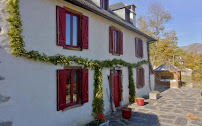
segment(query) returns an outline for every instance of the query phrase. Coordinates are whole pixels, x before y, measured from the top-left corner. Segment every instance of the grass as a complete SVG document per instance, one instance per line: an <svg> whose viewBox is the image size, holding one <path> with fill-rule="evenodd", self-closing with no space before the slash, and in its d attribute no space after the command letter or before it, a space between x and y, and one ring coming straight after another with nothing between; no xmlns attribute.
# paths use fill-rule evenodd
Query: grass
<svg viewBox="0 0 202 126"><path fill-rule="evenodd" d="M150 93L159 93L159 91L153 90L155 91L151 91Z"/></svg>
<svg viewBox="0 0 202 126"><path fill-rule="evenodd" d="M202 87L193 85L193 88L197 88L202 89Z"/></svg>

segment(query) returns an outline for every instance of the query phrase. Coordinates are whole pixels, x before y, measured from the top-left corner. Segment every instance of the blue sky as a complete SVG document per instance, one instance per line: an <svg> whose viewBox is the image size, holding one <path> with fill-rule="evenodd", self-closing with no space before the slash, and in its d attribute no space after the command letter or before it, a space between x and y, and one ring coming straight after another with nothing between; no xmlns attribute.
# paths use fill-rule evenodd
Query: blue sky
<svg viewBox="0 0 202 126"><path fill-rule="evenodd" d="M132 4L136 5L136 10L137 18L140 16L147 16L148 14L148 5L155 1L160 3L164 8L166 11L170 12L173 17L173 19L170 23L166 25L166 29L167 31L173 29L175 29L178 37L178 46L184 46L188 45L192 43L201 43L202 41L202 0L108 0L110 1L109 5L121 2L125 4Z"/></svg>

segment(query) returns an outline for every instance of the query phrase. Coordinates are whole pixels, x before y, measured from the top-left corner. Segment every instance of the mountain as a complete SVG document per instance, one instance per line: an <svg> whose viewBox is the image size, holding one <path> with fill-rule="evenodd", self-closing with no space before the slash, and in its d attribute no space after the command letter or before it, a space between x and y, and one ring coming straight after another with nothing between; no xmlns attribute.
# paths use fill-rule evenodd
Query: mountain
<svg viewBox="0 0 202 126"><path fill-rule="evenodd" d="M194 43L186 46L179 47L182 49L186 51L193 51L199 53L197 54L202 54L202 44L198 43Z"/></svg>

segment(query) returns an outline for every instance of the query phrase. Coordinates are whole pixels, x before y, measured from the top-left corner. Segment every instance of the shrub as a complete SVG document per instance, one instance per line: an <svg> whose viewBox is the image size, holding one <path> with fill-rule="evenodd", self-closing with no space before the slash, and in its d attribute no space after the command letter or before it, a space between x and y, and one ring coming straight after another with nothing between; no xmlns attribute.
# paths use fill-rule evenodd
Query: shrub
<svg viewBox="0 0 202 126"><path fill-rule="evenodd" d="M195 80L193 81L198 82L202 80L202 68L197 68L199 69L194 69L192 73L192 80Z"/></svg>

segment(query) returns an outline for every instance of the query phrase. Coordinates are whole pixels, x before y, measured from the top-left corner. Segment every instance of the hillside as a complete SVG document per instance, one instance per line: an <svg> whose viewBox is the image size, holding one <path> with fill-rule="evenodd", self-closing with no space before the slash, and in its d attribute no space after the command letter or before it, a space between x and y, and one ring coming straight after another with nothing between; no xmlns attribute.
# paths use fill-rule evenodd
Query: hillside
<svg viewBox="0 0 202 126"><path fill-rule="evenodd" d="M186 51L195 51L199 54L202 54L202 44L198 43L194 43L186 46L179 47L182 49Z"/></svg>

